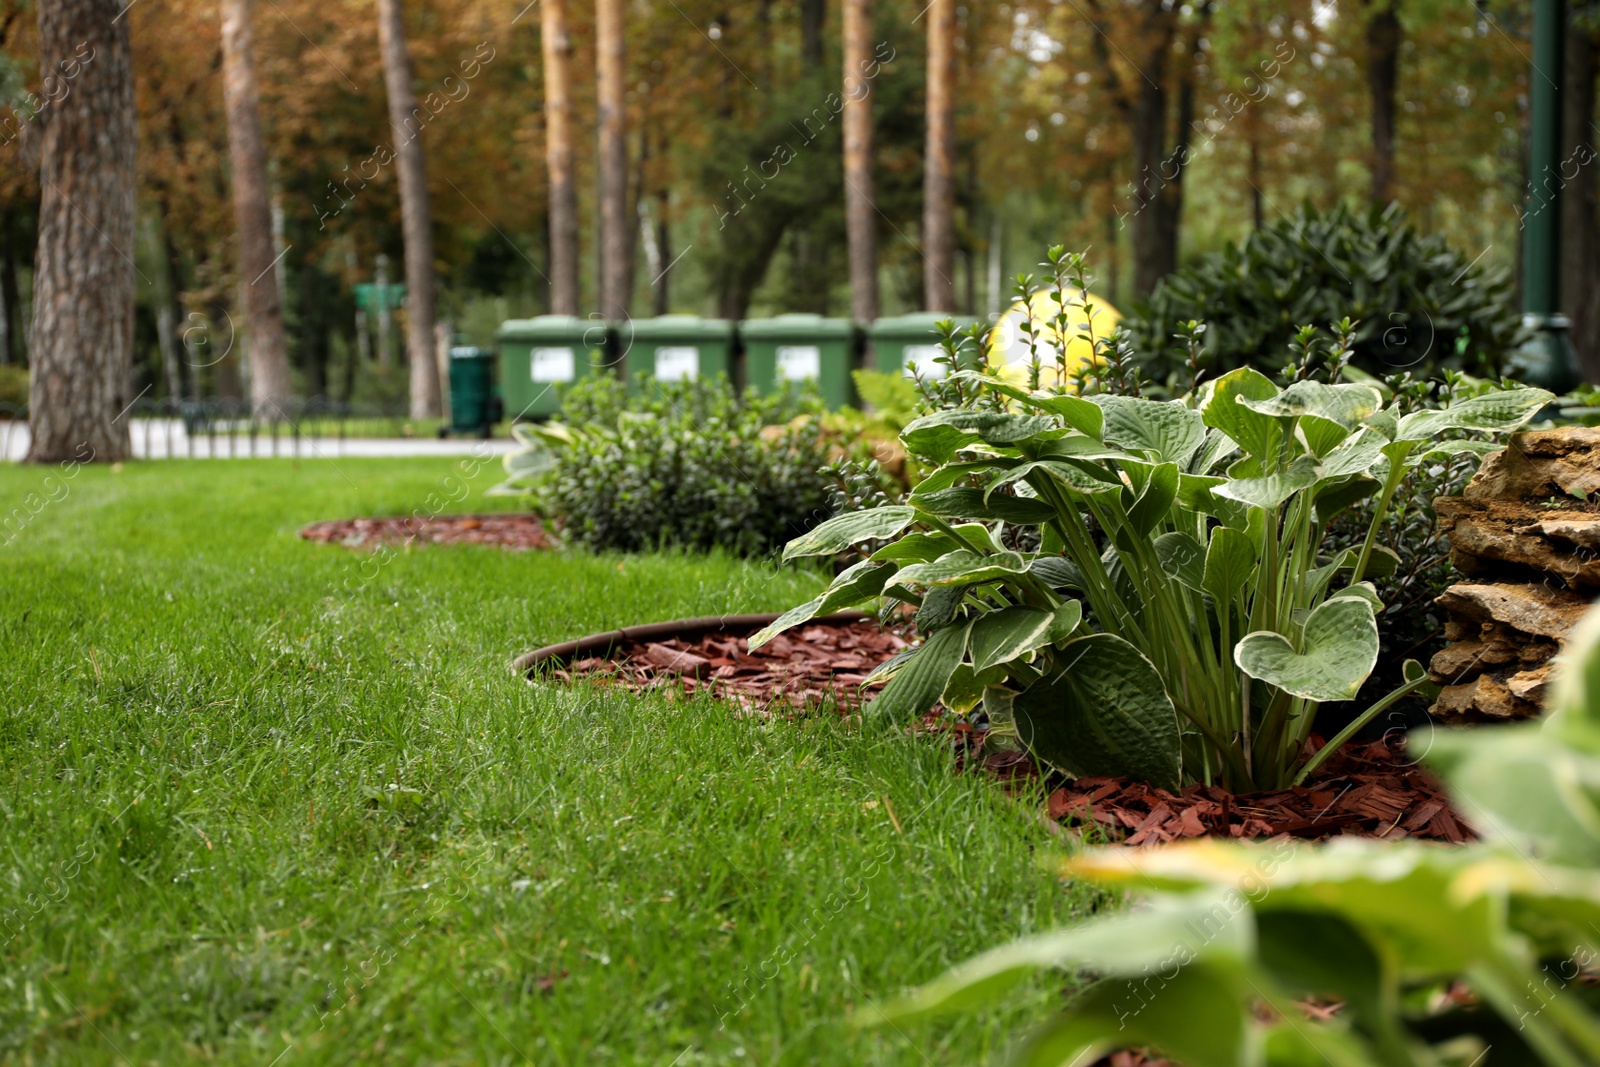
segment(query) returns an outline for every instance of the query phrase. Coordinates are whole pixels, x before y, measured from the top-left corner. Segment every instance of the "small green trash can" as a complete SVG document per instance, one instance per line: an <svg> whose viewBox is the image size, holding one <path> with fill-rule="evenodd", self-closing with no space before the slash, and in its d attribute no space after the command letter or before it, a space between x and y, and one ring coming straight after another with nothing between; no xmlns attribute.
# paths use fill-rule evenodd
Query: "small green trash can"
<svg viewBox="0 0 1600 1067"><path fill-rule="evenodd" d="M565 388L607 366L609 329L605 323L573 316L548 315L527 319L505 321L495 333L500 348L501 390L507 413L514 420L546 418L558 412Z"/></svg>
<svg viewBox="0 0 1600 1067"><path fill-rule="evenodd" d="M736 332L733 320L674 314L614 324L619 348L624 354L624 365L631 384L640 374L659 382L708 379L720 374L735 381Z"/></svg>
<svg viewBox="0 0 1600 1067"><path fill-rule="evenodd" d="M860 330L855 321L805 313L797 313L741 322L738 330L745 347L746 382L762 393L775 393L810 383L817 389L827 407L835 410L856 401L852 374L859 348Z"/></svg>
<svg viewBox="0 0 1600 1067"><path fill-rule="evenodd" d="M920 312L875 320L868 330L872 351L871 364L876 370L887 373L901 372L910 377L913 368L923 378L944 376L948 369L934 359L941 354L940 335L935 324L950 318L961 331L980 320L975 317L942 313Z"/></svg>
<svg viewBox="0 0 1600 1067"><path fill-rule="evenodd" d="M449 372L451 432L462 435L473 434L488 437L495 420L492 412L495 354L491 349L465 345L453 345L449 350Z"/></svg>

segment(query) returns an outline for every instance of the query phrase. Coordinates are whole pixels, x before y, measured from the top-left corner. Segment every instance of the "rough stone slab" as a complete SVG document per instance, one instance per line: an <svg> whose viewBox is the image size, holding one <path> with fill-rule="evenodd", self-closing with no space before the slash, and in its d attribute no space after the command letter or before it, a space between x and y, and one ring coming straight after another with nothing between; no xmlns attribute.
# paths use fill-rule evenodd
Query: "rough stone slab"
<svg viewBox="0 0 1600 1067"><path fill-rule="evenodd" d="M1563 641L1589 606L1589 599L1572 592L1555 589L1539 583L1459 583L1437 598L1436 602L1453 615L1468 621L1501 623L1521 633Z"/></svg>

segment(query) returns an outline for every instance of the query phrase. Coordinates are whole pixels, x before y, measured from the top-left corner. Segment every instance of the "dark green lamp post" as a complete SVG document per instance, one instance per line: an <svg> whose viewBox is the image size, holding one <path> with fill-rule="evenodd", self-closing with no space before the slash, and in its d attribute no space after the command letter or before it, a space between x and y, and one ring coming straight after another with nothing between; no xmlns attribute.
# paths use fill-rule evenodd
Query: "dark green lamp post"
<svg viewBox="0 0 1600 1067"><path fill-rule="evenodd" d="M1513 364L1522 380L1563 393L1577 382L1568 334L1570 322L1559 310L1560 214L1560 160L1564 42L1566 15L1564 0L1534 0L1531 94L1530 183L1523 230L1523 323L1534 332L1514 356Z"/></svg>

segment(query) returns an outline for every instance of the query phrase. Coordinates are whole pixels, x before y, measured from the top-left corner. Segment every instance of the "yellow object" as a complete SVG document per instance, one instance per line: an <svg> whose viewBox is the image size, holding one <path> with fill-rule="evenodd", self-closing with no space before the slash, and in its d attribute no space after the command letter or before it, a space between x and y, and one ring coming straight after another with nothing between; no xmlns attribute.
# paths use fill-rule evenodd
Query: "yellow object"
<svg viewBox="0 0 1600 1067"><path fill-rule="evenodd" d="M1094 347L1088 333L1091 325L1094 339L1103 339L1109 336L1123 316L1104 299L1080 291L1068 296L1068 322L1065 366L1066 382L1058 379L1058 358L1059 342L1054 323L1059 306L1048 291L1040 290L1030 298L1037 349L1041 365L1040 387L1059 387L1070 382L1075 370L1095 359ZM1023 328L1028 312L1020 299L1004 313L986 337L984 349L986 360L1004 379L1023 385L1027 383L1031 355ZM1093 307L1092 318L1085 313L1085 304Z"/></svg>

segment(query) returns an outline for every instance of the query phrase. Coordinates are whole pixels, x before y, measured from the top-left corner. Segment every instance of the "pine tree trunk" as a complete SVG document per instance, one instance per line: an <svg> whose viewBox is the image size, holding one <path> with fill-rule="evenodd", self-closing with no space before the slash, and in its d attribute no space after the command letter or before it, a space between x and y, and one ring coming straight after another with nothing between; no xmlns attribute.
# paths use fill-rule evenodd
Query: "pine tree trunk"
<svg viewBox="0 0 1600 1067"><path fill-rule="evenodd" d="M244 291L252 408L265 418L281 417L276 403L292 395L278 279L274 270L275 257L265 149L259 112L259 97L253 58L253 0L222 0L221 7L224 94L229 138L236 229L238 233L240 283Z"/></svg>
<svg viewBox="0 0 1600 1067"><path fill-rule="evenodd" d="M421 419L440 416L440 391L434 349L435 287L432 223L421 134L429 114L417 107L399 0L377 0L379 33L399 181L405 250L407 350L410 387L410 418Z"/></svg>
<svg viewBox="0 0 1600 1067"><path fill-rule="evenodd" d="M924 170L923 244L925 309L931 311L955 311L954 262L954 162L955 0L934 0L927 10L926 139Z"/></svg>
<svg viewBox="0 0 1600 1067"><path fill-rule="evenodd" d="M843 36L844 102L842 118L843 158L852 317L861 322L870 322L878 317L878 294L876 260L876 209L874 205L872 81L867 74L876 70L871 41L873 30L871 0L843 0Z"/></svg>
<svg viewBox="0 0 1600 1067"><path fill-rule="evenodd" d="M117 461L130 455L129 423L121 416L133 400L131 383L135 282L135 100L128 25L119 0L53 0L38 5L41 66L45 76L71 77L72 89L44 112L40 164L41 205L35 267L31 364L29 461Z"/></svg>
<svg viewBox="0 0 1600 1067"><path fill-rule="evenodd" d="M567 26L566 0L542 0L542 43L544 75L550 245L550 311L556 315L580 315L579 225L574 169L570 62L573 49Z"/></svg>
<svg viewBox="0 0 1600 1067"><path fill-rule="evenodd" d="M1386 205L1394 196L1395 117L1399 59L1402 31L1397 12L1399 0L1388 0L1381 9L1370 12L1366 28L1367 54L1366 75L1370 99L1372 152L1371 171L1371 199L1375 205Z"/></svg>
<svg viewBox="0 0 1600 1067"><path fill-rule="evenodd" d="M628 214L627 177L625 37L625 0L596 0L597 71L599 119L601 315L617 322L628 318L632 286L629 251L632 226Z"/></svg>

